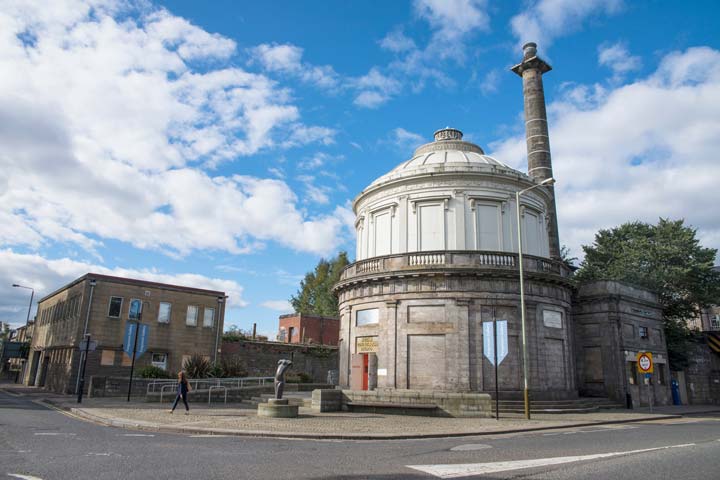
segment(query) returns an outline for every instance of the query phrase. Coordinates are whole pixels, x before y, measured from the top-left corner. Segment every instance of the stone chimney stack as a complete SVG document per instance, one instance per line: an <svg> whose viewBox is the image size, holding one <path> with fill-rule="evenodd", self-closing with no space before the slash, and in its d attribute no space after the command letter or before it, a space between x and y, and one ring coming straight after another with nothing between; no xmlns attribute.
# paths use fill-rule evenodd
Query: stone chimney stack
<svg viewBox="0 0 720 480"><path fill-rule="evenodd" d="M553 176L542 75L553 68L537 55L537 45L531 42L523 45L523 61L511 70L523 78L523 88L528 166L528 175L540 182ZM549 251L551 258L560 259L560 250L554 189L551 185L549 188L552 195L552 201L549 222Z"/></svg>

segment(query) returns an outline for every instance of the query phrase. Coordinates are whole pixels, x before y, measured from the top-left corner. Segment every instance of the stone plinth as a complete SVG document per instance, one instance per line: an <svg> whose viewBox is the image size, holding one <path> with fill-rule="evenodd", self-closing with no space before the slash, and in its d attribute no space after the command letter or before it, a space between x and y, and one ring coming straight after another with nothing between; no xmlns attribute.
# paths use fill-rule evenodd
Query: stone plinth
<svg viewBox="0 0 720 480"><path fill-rule="evenodd" d="M288 399L269 399L267 404L258 404L258 416L276 418L294 418L298 417L299 405L290 405Z"/></svg>
<svg viewBox="0 0 720 480"><path fill-rule="evenodd" d="M341 390L331 389L318 389L312 391L312 407L313 411L319 412L340 411L342 407L342 400L343 398Z"/></svg>

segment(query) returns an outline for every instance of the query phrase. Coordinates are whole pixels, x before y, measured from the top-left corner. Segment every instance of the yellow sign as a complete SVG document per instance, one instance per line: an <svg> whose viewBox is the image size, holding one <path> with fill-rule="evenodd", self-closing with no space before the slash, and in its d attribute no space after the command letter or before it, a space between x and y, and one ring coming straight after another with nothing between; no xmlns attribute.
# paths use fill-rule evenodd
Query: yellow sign
<svg viewBox="0 0 720 480"><path fill-rule="evenodd" d="M648 352L639 352L637 355L637 368L640 373L648 373L653 374L653 362L652 353Z"/></svg>
<svg viewBox="0 0 720 480"><path fill-rule="evenodd" d="M360 337L356 338L356 353L376 353L378 350L378 341L376 335L371 337Z"/></svg>

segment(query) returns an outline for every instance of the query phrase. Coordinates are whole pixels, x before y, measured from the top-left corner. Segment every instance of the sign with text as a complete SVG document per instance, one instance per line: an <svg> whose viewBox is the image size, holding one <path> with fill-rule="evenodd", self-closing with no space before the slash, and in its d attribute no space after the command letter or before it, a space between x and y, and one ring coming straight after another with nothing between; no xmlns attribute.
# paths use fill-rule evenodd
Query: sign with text
<svg viewBox="0 0 720 480"><path fill-rule="evenodd" d="M544 326L551 328L562 328L562 313L557 311L549 310L543 310L543 322Z"/></svg>
<svg viewBox="0 0 720 480"><path fill-rule="evenodd" d="M653 362L652 353L648 352L639 352L637 355L637 368L640 373L651 374L653 373Z"/></svg>
<svg viewBox="0 0 720 480"><path fill-rule="evenodd" d="M485 357L489 360L491 364L495 365L495 353L494 322L483 322L483 350ZM497 324L497 358L498 366L508 354L508 339L507 320L500 320L496 322Z"/></svg>
<svg viewBox="0 0 720 480"><path fill-rule="evenodd" d="M374 353L378 352L379 345L378 344L378 340L376 336L370 337L360 337L356 338L356 353Z"/></svg>

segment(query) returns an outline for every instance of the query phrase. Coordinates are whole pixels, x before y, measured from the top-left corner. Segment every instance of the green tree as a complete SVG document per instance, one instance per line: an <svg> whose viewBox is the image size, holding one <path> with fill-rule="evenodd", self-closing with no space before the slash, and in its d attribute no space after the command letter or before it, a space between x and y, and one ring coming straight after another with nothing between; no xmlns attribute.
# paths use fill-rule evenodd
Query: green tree
<svg viewBox="0 0 720 480"><path fill-rule="evenodd" d="M341 272L349 263L346 252L340 251L337 256L329 260L321 259L313 271L306 274L296 295L291 297L290 302L297 313L312 314L326 316L339 316L337 297L332 292L333 285L338 282Z"/></svg>
<svg viewBox="0 0 720 480"><path fill-rule="evenodd" d="M687 351L694 334L687 327L686 320L699 315L701 309L717 301L720 295L720 274L712 269L717 252L716 249L702 247L696 237L696 229L685 226L683 220L675 221L661 218L657 225L638 222L627 223L615 228L598 232L592 245L583 247L585 257L575 277L580 281L598 280L602 279L624 281L651 289L657 293L663 309L665 331L671 368L682 369L688 364Z"/></svg>

